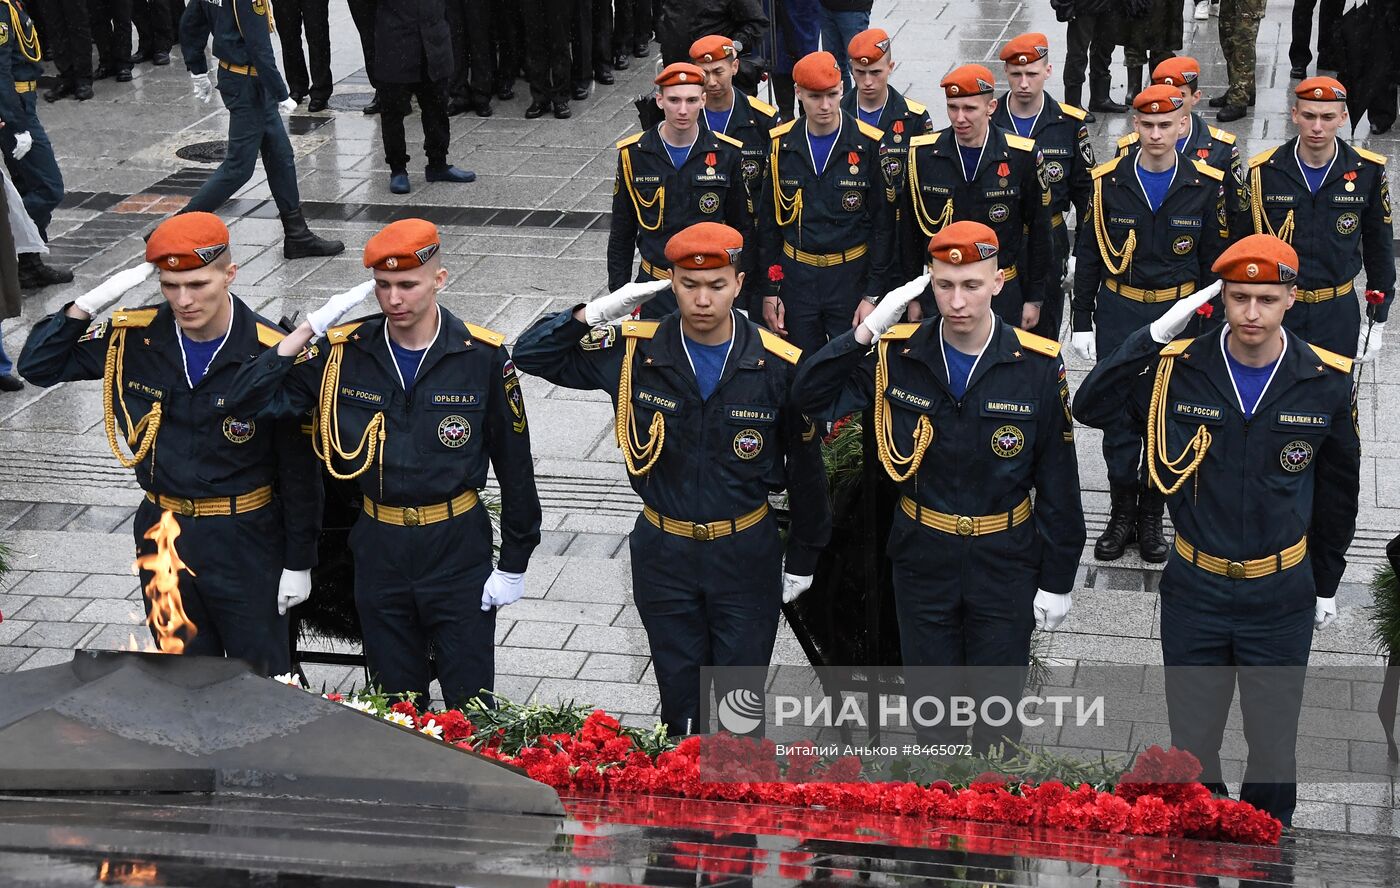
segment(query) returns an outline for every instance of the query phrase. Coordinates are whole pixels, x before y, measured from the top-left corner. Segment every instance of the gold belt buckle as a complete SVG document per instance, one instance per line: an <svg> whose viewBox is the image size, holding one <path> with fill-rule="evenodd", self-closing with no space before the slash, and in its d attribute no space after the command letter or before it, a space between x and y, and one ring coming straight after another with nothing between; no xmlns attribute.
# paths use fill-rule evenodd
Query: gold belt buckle
<svg viewBox="0 0 1400 888"><path fill-rule="evenodd" d="M1156 300L1156 290L1145 289L1142 291L1143 295L1143 304L1153 304Z"/></svg>
<svg viewBox="0 0 1400 888"><path fill-rule="evenodd" d="M959 516L956 520L956 532L961 536L971 536L974 531L974 522L972 518L968 516Z"/></svg>
<svg viewBox="0 0 1400 888"><path fill-rule="evenodd" d="M712 531L708 524L697 524L692 525L692 538L698 541L708 541L712 539Z"/></svg>
<svg viewBox="0 0 1400 888"><path fill-rule="evenodd" d="M1245 578L1246 574L1245 565L1237 561L1233 561L1228 564L1226 572L1227 577L1236 580Z"/></svg>
<svg viewBox="0 0 1400 888"><path fill-rule="evenodd" d="M405 526L413 527L420 525L420 517L417 508L408 507L403 509L403 522Z"/></svg>
<svg viewBox="0 0 1400 888"><path fill-rule="evenodd" d="M178 500L176 509L182 516L191 517L195 516L196 512L195 504L192 499L186 498L182 498Z"/></svg>

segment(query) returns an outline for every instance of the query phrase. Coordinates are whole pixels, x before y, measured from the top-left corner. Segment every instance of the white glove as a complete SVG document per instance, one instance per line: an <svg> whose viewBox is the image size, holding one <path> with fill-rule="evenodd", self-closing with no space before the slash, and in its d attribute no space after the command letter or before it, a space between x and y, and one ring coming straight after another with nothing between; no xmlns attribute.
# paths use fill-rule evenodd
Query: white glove
<svg viewBox="0 0 1400 888"><path fill-rule="evenodd" d="M202 74L190 74L193 93L195 98L203 102L208 103L212 96L214 90L214 86L212 78L209 73Z"/></svg>
<svg viewBox="0 0 1400 888"><path fill-rule="evenodd" d="M288 115L296 110L298 103L289 96L288 98L278 103L279 112Z"/></svg>
<svg viewBox="0 0 1400 888"><path fill-rule="evenodd" d="M1096 338L1095 333L1091 332L1072 332L1068 350L1078 359L1090 364L1095 363L1097 359L1096 350Z"/></svg>
<svg viewBox="0 0 1400 888"><path fill-rule="evenodd" d="M782 602L789 605L812 586L814 576L798 576L784 572L782 576L783 585Z"/></svg>
<svg viewBox="0 0 1400 888"><path fill-rule="evenodd" d="M113 275L95 287L74 300L74 305L88 314L95 316L120 299L122 295L146 281L156 270L154 263L144 262L139 265L124 270Z"/></svg>
<svg viewBox="0 0 1400 888"><path fill-rule="evenodd" d="M518 600L524 595L524 574L505 572L496 567L485 583L483 589L481 609L486 612L493 606L506 606Z"/></svg>
<svg viewBox="0 0 1400 888"><path fill-rule="evenodd" d="M899 321L908 305L924 292L928 286L931 274L927 271L916 278L898 287L886 294L866 317L862 323L872 337L872 341L876 341Z"/></svg>
<svg viewBox="0 0 1400 888"><path fill-rule="evenodd" d="M1190 296L1178 300L1159 318L1150 324L1151 337L1157 342L1164 345L1170 342L1187 327L1196 311L1221 292L1223 281L1217 281L1209 286L1197 291Z"/></svg>
<svg viewBox="0 0 1400 888"><path fill-rule="evenodd" d="M1072 597L1070 593L1060 594L1052 593L1045 590L1038 590L1033 603L1036 627L1038 629L1053 631L1059 627L1069 613L1072 603Z"/></svg>
<svg viewBox="0 0 1400 888"><path fill-rule="evenodd" d="M372 279L347 291L332 296L324 305L308 314L307 318L317 338L324 336L326 331L337 323L374 291L376 284Z"/></svg>
<svg viewBox="0 0 1400 888"><path fill-rule="evenodd" d="M1338 612L1335 598L1329 598L1317 597L1315 607L1315 629L1320 630L1325 629L1337 619Z"/></svg>
<svg viewBox="0 0 1400 888"><path fill-rule="evenodd" d="M1385 322L1375 322L1371 324L1368 340L1366 330L1363 326L1359 336L1356 361L1360 363L1367 363L1376 359L1382 347Z"/></svg>
<svg viewBox="0 0 1400 888"><path fill-rule="evenodd" d="M278 592L278 611L280 615L285 615L289 608L301 604L307 600L311 593L311 570L295 570L283 569L279 583Z"/></svg>
<svg viewBox="0 0 1400 888"><path fill-rule="evenodd" d="M33 143L33 137L29 132L25 131L15 135L15 146L12 152L12 157L17 161L21 159L31 150Z"/></svg>
<svg viewBox="0 0 1400 888"><path fill-rule="evenodd" d="M584 308L585 322L592 327L608 324L631 314L635 308L651 299L657 294L671 287L671 280L627 283L616 291L587 303Z"/></svg>

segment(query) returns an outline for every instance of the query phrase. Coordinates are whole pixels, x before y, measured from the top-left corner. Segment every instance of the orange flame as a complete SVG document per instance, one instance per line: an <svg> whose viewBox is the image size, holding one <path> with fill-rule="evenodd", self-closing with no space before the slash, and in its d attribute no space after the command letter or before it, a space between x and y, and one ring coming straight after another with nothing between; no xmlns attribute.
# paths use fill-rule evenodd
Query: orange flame
<svg viewBox="0 0 1400 888"><path fill-rule="evenodd" d="M179 585L179 572L184 571L193 576L194 572L180 559L175 547L175 541L181 533L180 528L171 511L165 510L159 521L144 534L144 538L156 542L155 553L138 556L136 563L138 570L150 570L153 578L143 587L150 606L146 622L151 628L160 652L175 654L182 653L188 640L193 639L197 632L197 627L184 611Z"/></svg>
<svg viewBox="0 0 1400 888"><path fill-rule="evenodd" d="M128 886L156 886L165 884L163 876L155 863L140 861L122 861L102 860L96 875L98 881L104 884L112 884Z"/></svg>

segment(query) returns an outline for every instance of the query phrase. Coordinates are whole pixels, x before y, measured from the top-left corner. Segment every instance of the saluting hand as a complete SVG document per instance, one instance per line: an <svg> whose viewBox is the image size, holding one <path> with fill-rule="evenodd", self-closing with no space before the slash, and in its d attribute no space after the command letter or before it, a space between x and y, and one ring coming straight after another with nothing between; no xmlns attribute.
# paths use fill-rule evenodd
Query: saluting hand
<svg viewBox="0 0 1400 888"><path fill-rule="evenodd" d="M1159 318L1150 325L1152 338L1157 342L1164 345L1170 342L1184 330L1197 310L1221 292L1224 283L1219 280L1209 286L1197 291L1191 295L1178 300Z"/></svg>
<svg viewBox="0 0 1400 888"><path fill-rule="evenodd" d="M928 288L931 274L926 271L921 275L886 294L866 317L856 331L856 339L864 345L876 341L898 322L909 305Z"/></svg>
<svg viewBox="0 0 1400 888"><path fill-rule="evenodd" d="M155 266L147 261L115 274L92 289L75 299L72 307L86 317L95 316L117 301L127 292L147 280L155 271Z"/></svg>
<svg viewBox="0 0 1400 888"><path fill-rule="evenodd" d="M316 337L325 336L326 330L335 325L357 305L372 293L377 285L371 280L329 298L324 305L308 314L307 320Z"/></svg>
<svg viewBox="0 0 1400 888"><path fill-rule="evenodd" d="M672 283L668 280L627 283L615 291L598 298L586 304L583 308L583 320L592 327L608 324L631 315L636 308L649 300L659 293L670 288Z"/></svg>

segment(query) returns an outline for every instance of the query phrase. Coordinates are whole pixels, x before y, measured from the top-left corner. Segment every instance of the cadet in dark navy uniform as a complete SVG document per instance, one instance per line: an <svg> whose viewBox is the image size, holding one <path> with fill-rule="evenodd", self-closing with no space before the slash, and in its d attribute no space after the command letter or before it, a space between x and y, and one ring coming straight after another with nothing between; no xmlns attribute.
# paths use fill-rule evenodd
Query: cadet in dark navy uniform
<svg viewBox="0 0 1400 888"><path fill-rule="evenodd" d="M850 329L860 298L873 299L886 290L882 277L891 263L894 180L882 166L882 131L841 110L841 74L832 53L821 51L804 56L792 70L804 115L773 129L768 168L759 203L759 266L766 274L763 314L764 325L804 350L812 350Z"/></svg>
<svg viewBox="0 0 1400 888"><path fill-rule="evenodd" d="M288 259L334 255L344 251L342 242L319 238L310 231L302 211L293 152L282 115L296 109L277 66L270 35L268 0L190 0L181 21L180 43L196 98L208 102L215 87L204 50L211 34L218 63L217 89L230 116L227 152L224 161L183 210L214 212L252 177L259 155L263 158L265 173L284 228L283 255Z"/></svg>
<svg viewBox="0 0 1400 888"><path fill-rule="evenodd" d="M1049 190L1052 257L1039 322L1033 331L1052 339L1059 339L1065 301L1063 291L1071 247L1065 215L1073 208L1078 229L1086 219L1092 186L1090 173L1096 164L1083 109L1053 100L1044 89L1053 69L1048 59L1048 38L1042 33L1026 33L1010 40L1000 54L1011 88L993 112L992 124L1007 132L1033 140L1044 161L1045 179Z"/></svg>
<svg viewBox="0 0 1400 888"><path fill-rule="evenodd" d="M136 469L136 480L145 493L134 518L137 555L152 555L157 544L147 536L171 512L179 534L175 549L189 570L178 574L182 605L194 628L184 627L162 648L168 652L241 658L265 676L290 672L287 609L309 596L322 511L322 482L302 427L302 415L276 421L256 420L232 407L227 398L238 370L282 340L285 332L255 314L228 291L236 275L226 226L211 214L193 212L164 221L146 244L146 264L122 272L34 326L19 361L20 372L33 383L48 387L69 380L102 379L106 438L121 465ZM115 310L110 320L88 327L91 319L158 269L165 302L158 307ZM154 573L142 566L142 583L149 583Z"/></svg>
<svg viewBox="0 0 1400 888"><path fill-rule="evenodd" d="M630 536L634 599L647 632L661 698L661 719L673 735L707 729L697 723L703 667L727 670L716 678L718 696L731 681L761 695L782 601L793 599L811 584L817 555L830 538L830 510L817 428L790 405L790 390L799 351L732 309L741 286L742 237L736 230L716 223L698 223L673 236L667 247L679 311L659 321L626 321L635 306L654 294L658 285L635 283L583 306L542 319L521 336L515 353L521 369L568 388L606 391L615 403L617 438L633 487L646 505ZM785 550L769 506L768 494L787 488L791 523Z"/></svg>
<svg viewBox="0 0 1400 888"><path fill-rule="evenodd" d="M1296 89L1292 119L1300 135L1253 157L1249 163L1252 231L1274 234L1299 251L1301 266L1295 305L1285 314L1284 326L1306 340L1363 362L1373 359L1381 349L1383 333L1395 287L1395 260L1391 202L1384 156L1352 145L1336 135L1347 118L1346 89L1333 78L1319 77L1303 81ZM1374 320L1368 337L1362 325L1354 280L1365 269L1365 291L1379 291L1384 301L1366 305L1366 315Z"/></svg>
<svg viewBox="0 0 1400 888"><path fill-rule="evenodd" d="M795 402L816 420L833 420L874 404L875 455L902 493L886 551L891 558L902 656L907 684L937 697L967 693L980 701L996 694L1016 701L1022 694L1033 626L1054 630L1067 615L1085 534L1066 378L1057 343L1003 323L989 308L1005 277L998 267L996 233L981 222L961 221L946 226L929 242L929 271L885 296L859 326L828 344L805 362L795 384ZM918 324L895 324L909 303L931 282L938 314ZM972 728L973 743L981 749L1020 732L1014 723L1004 728L979 723ZM919 734L944 742L966 742L965 730L944 724L917 726Z"/></svg>
<svg viewBox="0 0 1400 888"><path fill-rule="evenodd" d="M1225 246L1228 226L1223 172L1198 159L1189 159L1176 152L1174 143L1186 126L1185 102L1175 86L1153 85L1135 96L1133 125L1141 140L1129 155L1117 157L1095 169L1090 213L1077 243L1070 349L1079 359L1088 363L1118 347L1133 331L1161 316L1174 301L1188 296L1214 277L1209 268ZM1108 525L1095 544L1095 558L1115 561L1136 538L1144 561L1159 563L1167 559L1167 546L1162 532L1163 498L1153 488L1140 485L1143 438L1125 419L1121 424L1106 428L1103 445L1110 489L1111 510ZM1193 318L1192 333L1200 332L1205 319Z"/></svg>
<svg viewBox="0 0 1400 888"><path fill-rule="evenodd" d="M1213 266L1224 282L1225 327L1192 339L1177 339L1213 287L1176 302L1165 315L1133 334L1094 368L1074 398L1074 416L1083 423L1106 429L1117 425L1125 410L1148 436L1149 481L1167 498L1176 535L1174 553L1161 578L1161 634L1171 743L1195 754L1204 765L1203 782L1221 792L1220 747L1237 681L1249 751L1240 798L1290 824L1296 800L1296 736L1312 633L1336 619L1335 597L1357 521L1360 457L1350 359L1307 344L1282 325L1293 299L1300 259L1292 248L1269 235L1250 235L1228 248Z"/></svg>
<svg viewBox="0 0 1400 888"><path fill-rule="evenodd" d="M666 118L659 126L620 141L607 255L609 291L616 291L633 278L632 265L634 251L640 254L640 268L635 281L669 280L670 264L664 254L669 237L691 224L706 220L722 221L747 234L751 231L748 192L742 170L741 143L735 138L701 125L704 114L703 70L694 65L678 61L666 67L654 80L660 90L656 101ZM643 306L644 317L661 317L675 310L675 300L668 290Z"/></svg>
<svg viewBox="0 0 1400 888"><path fill-rule="evenodd" d="M502 335L460 320L436 302L447 278L437 229L424 219L406 219L390 224L366 243L363 261L375 280L337 296L312 314L277 349L244 368L229 397L241 410L260 416L288 416L316 406L319 422L313 434L317 452L333 477L358 481L364 507L349 536L355 567L355 598L372 682L388 693L410 692L425 704L429 689L431 649L446 706L456 707L493 688L496 609L520 599L529 558L539 539L541 512L534 479L524 399ZM477 492L486 485L488 460L501 488L499 564L492 570L492 525ZM372 290L384 313L332 327ZM326 340L313 360L300 362L298 351L324 332Z"/></svg>
<svg viewBox="0 0 1400 888"><path fill-rule="evenodd" d="M971 220L985 223L996 231L1001 247L997 255L1004 281L992 308L1007 323L1029 330L1038 325L1051 261L1050 194L1039 152L1033 140L1005 132L990 124L997 102L993 95L994 76L982 65L965 65L950 72L942 81L951 127L912 139L907 165L907 182L900 195L898 223L899 266L883 275L887 283L912 278L925 263L927 240L953 221Z"/></svg>

